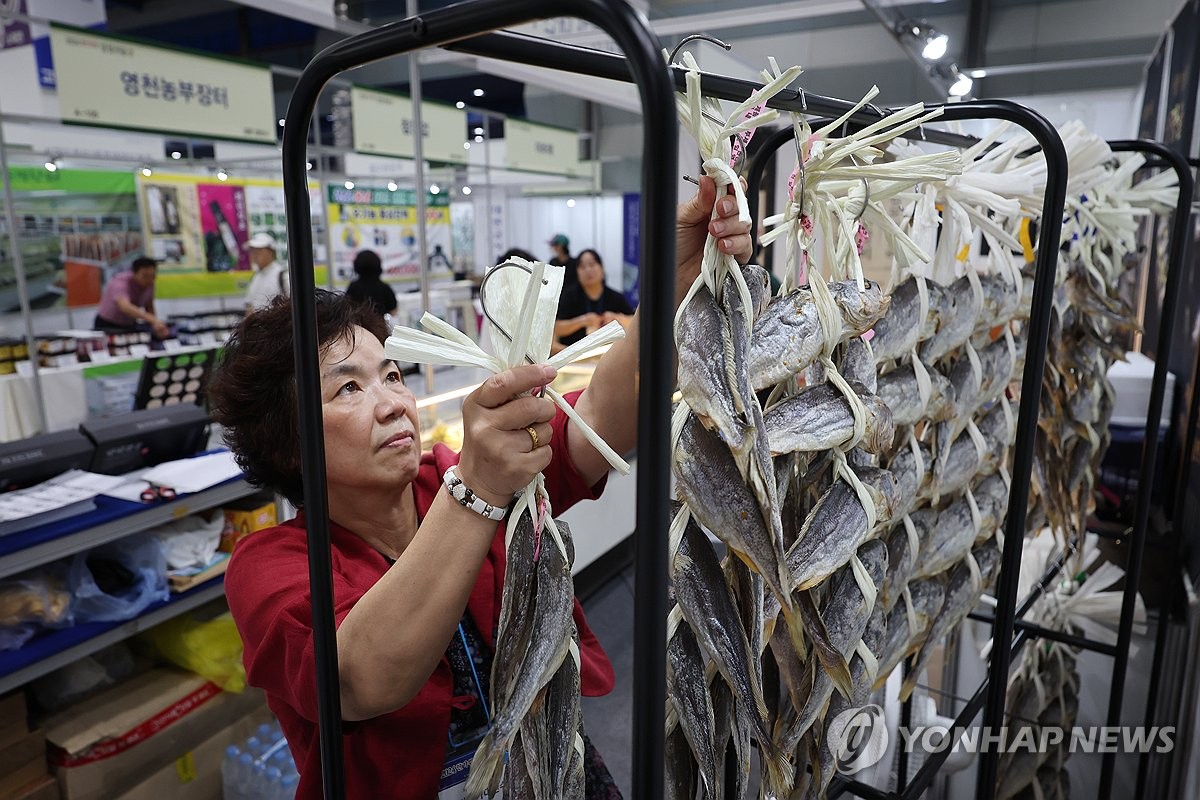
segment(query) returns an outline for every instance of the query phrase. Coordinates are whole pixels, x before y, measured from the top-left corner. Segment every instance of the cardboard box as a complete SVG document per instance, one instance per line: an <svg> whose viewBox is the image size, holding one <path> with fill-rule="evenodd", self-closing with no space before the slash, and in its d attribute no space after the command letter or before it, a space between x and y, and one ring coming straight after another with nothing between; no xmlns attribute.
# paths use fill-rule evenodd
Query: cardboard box
<svg viewBox="0 0 1200 800"><path fill-rule="evenodd" d="M19 690L0 698L0 747L4 747L23 738L28 733L27 714L24 692Z"/></svg>
<svg viewBox="0 0 1200 800"><path fill-rule="evenodd" d="M235 545L243 537L253 532L275 526L277 522L276 504L273 498L264 498L260 493L228 506L223 509L225 517L225 525L222 532L219 551L232 553Z"/></svg>
<svg viewBox="0 0 1200 800"><path fill-rule="evenodd" d="M180 670L155 669L111 688L47 720L43 728L50 747L50 757L64 800L107 800L132 787L150 773L155 772L265 702L261 691L249 689L241 694L226 693L204 678Z"/></svg>
<svg viewBox="0 0 1200 800"><path fill-rule="evenodd" d="M11 795L3 796L3 800L60 800L60 794L57 782L53 777L44 773L41 777L23 786Z"/></svg>
<svg viewBox="0 0 1200 800"><path fill-rule="evenodd" d="M206 740L195 748L178 755L175 760L115 799L123 800L222 800L223 792L221 770L225 750L228 745L241 743L254 734L259 724L272 722L273 717L264 704Z"/></svg>

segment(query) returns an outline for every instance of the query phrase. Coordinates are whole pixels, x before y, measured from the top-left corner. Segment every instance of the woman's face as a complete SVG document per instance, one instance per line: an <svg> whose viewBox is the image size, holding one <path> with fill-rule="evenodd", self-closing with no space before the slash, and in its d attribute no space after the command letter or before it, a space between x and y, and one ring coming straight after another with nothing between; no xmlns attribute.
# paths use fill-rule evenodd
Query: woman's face
<svg viewBox="0 0 1200 800"><path fill-rule="evenodd" d="M416 477L421 453L421 447L415 395L405 386L398 366L384 355L382 344L364 328L354 328L352 341L335 342L321 360L321 384L326 472L331 500L339 489L361 490L402 488Z"/></svg>
<svg viewBox="0 0 1200 800"><path fill-rule="evenodd" d="M604 282L604 268L591 253L584 253L579 258L577 264L577 273L580 284L585 288L593 288L603 286Z"/></svg>

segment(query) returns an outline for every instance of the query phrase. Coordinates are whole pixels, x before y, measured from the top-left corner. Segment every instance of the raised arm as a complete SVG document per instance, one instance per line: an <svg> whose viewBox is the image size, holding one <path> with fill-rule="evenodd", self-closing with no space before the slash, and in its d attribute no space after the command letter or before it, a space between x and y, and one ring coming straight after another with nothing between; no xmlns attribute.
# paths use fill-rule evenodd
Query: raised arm
<svg viewBox="0 0 1200 800"><path fill-rule="evenodd" d="M600 360L588 388L579 399L576 408L582 418L618 453L627 453L637 445L638 385L639 308L627 328L627 336L615 344ZM732 196L722 198L718 208L718 216L710 221L716 190L712 178L702 177L697 193L678 208L676 234L676 307L699 273L705 241L710 233L717 238L720 252L734 255L740 262L746 262L751 254L750 224L738 221L736 203ZM569 435L569 451L576 470L592 485L609 471L609 464L582 435Z"/></svg>

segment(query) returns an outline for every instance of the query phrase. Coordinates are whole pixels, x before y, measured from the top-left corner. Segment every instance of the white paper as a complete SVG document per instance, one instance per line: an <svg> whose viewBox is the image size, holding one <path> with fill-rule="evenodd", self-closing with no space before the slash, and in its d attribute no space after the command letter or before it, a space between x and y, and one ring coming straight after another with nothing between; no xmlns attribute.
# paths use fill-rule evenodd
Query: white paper
<svg viewBox="0 0 1200 800"><path fill-rule="evenodd" d="M25 489L0 494L0 522L17 520L62 508L92 498L121 483L125 479L115 476L101 475L80 470L70 470L47 481Z"/></svg>
<svg viewBox="0 0 1200 800"><path fill-rule="evenodd" d="M180 494L198 492L231 479L241 476L242 472L235 462L233 454L228 451L222 451L217 453L159 464L151 469L142 476L144 480L159 486L170 487Z"/></svg>

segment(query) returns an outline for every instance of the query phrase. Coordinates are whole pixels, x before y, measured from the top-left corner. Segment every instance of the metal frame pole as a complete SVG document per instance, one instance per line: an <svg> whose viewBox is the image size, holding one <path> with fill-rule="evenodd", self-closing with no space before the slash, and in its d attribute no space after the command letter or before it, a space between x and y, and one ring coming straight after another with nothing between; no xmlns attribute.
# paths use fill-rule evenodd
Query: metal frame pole
<svg viewBox="0 0 1200 800"><path fill-rule="evenodd" d="M1132 531L1129 538L1129 553L1126 572L1106 724L1114 727L1120 725L1135 611L1156 474L1158 440L1175 318L1178 307L1183 264L1186 259L1191 220L1191 202L1195 187L1193 175L1183 154L1161 143L1147 140L1121 140L1108 143L1114 152L1137 152L1156 155L1173 167L1179 179L1179 196L1172 223L1168 270L1160 319L1159 336L1149 402ZM1108 800L1112 794L1116 754L1105 752L1101 768L1099 800Z"/></svg>
<svg viewBox="0 0 1200 800"><path fill-rule="evenodd" d="M675 297L673 220L676 182L674 169L677 135L673 89L659 54L659 44L637 12L618 0L563 0L551 9L538 0L480 0L440 9L348 38L319 53L300 76L287 112L283 140L283 165L293 299L294 346L305 492L317 676L322 782L325 798L344 798L344 784L336 638L333 616L331 561L319 392L319 358L316 339L311 223L305 168L308 123L322 86L339 72L421 47L439 46L484 32L550 16L577 16L607 31L628 55L627 67L638 85L646 121L643 130L642 262L653 267L641 287L642 317L640 331L639 461L643 462L638 471L634 657L639 666L634 685L633 765L635 798L661 798L663 789L665 669L667 542L667 506L660 501L669 491L669 430L673 348L671 325Z"/></svg>
<svg viewBox="0 0 1200 800"><path fill-rule="evenodd" d="M44 396L39 373L38 352L33 327L32 315L19 235L16 222L15 206L5 140L3 133L3 114L0 110L0 173L3 179L6 213L12 250L13 267L17 283L18 295L24 321L27 352L32 369L31 375L36 403L39 423L42 433L49 433Z"/></svg>

